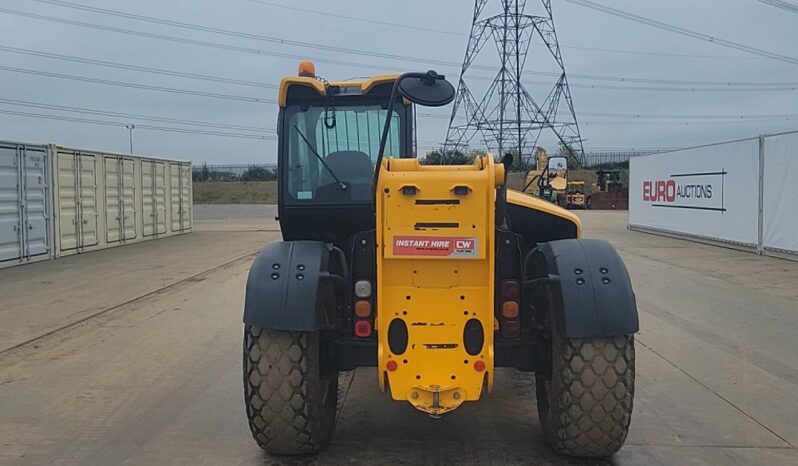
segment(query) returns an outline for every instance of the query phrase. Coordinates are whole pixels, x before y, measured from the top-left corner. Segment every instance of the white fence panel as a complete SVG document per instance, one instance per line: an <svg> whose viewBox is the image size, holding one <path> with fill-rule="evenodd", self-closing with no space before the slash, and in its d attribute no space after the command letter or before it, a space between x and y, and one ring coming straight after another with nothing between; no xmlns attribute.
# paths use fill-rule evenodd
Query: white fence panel
<svg viewBox="0 0 798 466"><path fill-rule="evenodd" d="M758 240L759 139L750 139L630 159L629 226L727 242L756 248Z"/></svg>
<svg viewBox="0 0 798 466"><path fill-rule="evenodd" d="M765 250L798 254L798 203L796 203L796 180L798 180L798 133L765 137L764 141L764 178L763 201L763 246Z"/></svg>

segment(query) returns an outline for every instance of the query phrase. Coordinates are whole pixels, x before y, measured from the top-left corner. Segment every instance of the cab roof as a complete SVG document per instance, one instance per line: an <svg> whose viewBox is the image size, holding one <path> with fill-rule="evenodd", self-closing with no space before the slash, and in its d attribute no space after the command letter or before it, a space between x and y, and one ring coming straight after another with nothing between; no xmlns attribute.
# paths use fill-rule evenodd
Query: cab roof
<svg viewBox="0 0 798 466"><path fill-rule="evenodd" d="M339 87L343 95L349 94L356 95L367 95L375 86L393 82L400 76L397 74L383 75L376 76L366 79L330 82L329 85ZM308 87L316 91L320 97L326 94L326 84L312 77L294 76L290 76L282 79L280 84L278 98L278 103L281 108L287 106L287 98L289 89L295 86L303 86Z"/></svg>

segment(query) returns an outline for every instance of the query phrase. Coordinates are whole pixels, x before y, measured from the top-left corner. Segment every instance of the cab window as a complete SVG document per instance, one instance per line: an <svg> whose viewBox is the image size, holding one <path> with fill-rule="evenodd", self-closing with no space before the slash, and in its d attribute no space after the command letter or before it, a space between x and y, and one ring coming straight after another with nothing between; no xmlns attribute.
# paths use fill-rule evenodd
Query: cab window
<svg viewBox="0 0 798 466"><path fill-rule="evenodd" d="M337 203L363 203L371 201L374 170L387 109L376 105L340 106L336 108L287 106L284 120L283 137L287 138L287 154L285 167L286 201L296 204ZM385 153L386 157L400 156L403 109L397 105L392 117Z"/></svg>

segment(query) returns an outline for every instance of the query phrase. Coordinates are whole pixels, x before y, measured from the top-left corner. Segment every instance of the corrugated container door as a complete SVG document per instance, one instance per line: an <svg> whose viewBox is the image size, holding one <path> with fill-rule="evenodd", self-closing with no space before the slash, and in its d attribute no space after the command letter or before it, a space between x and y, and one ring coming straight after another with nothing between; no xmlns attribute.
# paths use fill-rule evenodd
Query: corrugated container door
<svg viewBox="0 0 798 466"><path fill-rule="evenodd" d="M49 206L50 202L48 195L48 175L47 155L44 150L32 149L24 147L21 153L23 160L22 192L24 196L23 222L23 242L25 246L23 254L27 258L50 253L50 222L51 218Z"/></svg>
<svg viewBox="0 0 798 466"><path fill-rule="evenodd" d="M156 189L155 183L156 177L156 173L155 162L151 160L142 160L141 165L142 189L142 205L143 229L142 233L144 237L149 237L156 234L156 226L157 222L156 215L156 197L155 193Z"/></svg>
<svg viewBox="0 0 798 466"><path fill-rule="evenodd" d="M156 217L156 234L160 235L167 233L167 206L166 191L167 169L167 164L163 162L155 162L154 164L155 180L154 189Z"/></svg>
<svg viewBox="0 0 798 466"><path fill-rule="evenodd" d="M181 230L186 231L191 229L192 223L192 172L190 165L181 165Z"/></svg>
<svg viewBox="0 0 798 466"><path fill-rule="evenodd" d="M58 191L57 206L60 246L60 250L65 251L77 249L79 245L80 224L79 226L79 207L78 186L79 178L77 174L78 156L74 153L57 152L57 176Z"/></svg>
<svg viewBox="0 0 798 466"><path fill-rule="evenodd" d="M0 262L21 257L21 237L20 228L21 224L20 211L20 196L18 154L16 148L0 147Z"/></svg>
<svg viewBox="0 0 798 466"><path fill-rule="evenodd" d="M167 204L166 193L166 164L153 160L142 160L141 164L142 178L143 220L143 234L145 237L161 235L167 233L167 227L166 208Z"/></svg>
<svg viewBox="0 0 798 466"><path fill-rule="evenodd" d="M137 188L136 183L136 160L129 158L124 158L121 162L121 177L122 183L121 188L122 212L122 226L124 233L124 240L131 240L136 238L138 234L138 213L136 207L136 192Z"/></svg>
<svg viewBox="0 0 798 466"><path fill-rule="evenodd" d="M98 238L97 231L98 223L97 219L98 215L97 204L97 169L96 164L97 160L95 155L79 154L77 158L78 162L79 182L79 190L80 194L79 199L81 224L80 247L83 248L93 246L98 244Z"/></svg>
<svg viewBox="0 0 798 466"><path fill-rule="evenodd" d="M176 164L169 164L170 192L170 215L171 221L170 230L176 232L181 230L182 219L181 218L181 176L180 165Z"/></svg>
<svg viewBox="0 0 798 466"><path fill-rule="evenodd" d="M121 239L122 215L121 188L122 179L121 181L120 159L118 157L104 156L105 191L106 242L111 243L119 242Z"/></svg>

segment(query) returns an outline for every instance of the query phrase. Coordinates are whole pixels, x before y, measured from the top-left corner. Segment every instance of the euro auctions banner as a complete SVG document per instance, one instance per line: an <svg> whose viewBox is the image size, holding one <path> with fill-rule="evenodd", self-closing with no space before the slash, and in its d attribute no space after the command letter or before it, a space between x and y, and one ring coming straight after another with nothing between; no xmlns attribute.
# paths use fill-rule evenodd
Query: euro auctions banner
<svg viewBox="0 0 798 466"><path fill-rule="evenodd" d="M630 159L629 220L631 227L640 227L737 243L756 247L758 239L758 202L759 144L758 139L745 140Z"/></svg>

